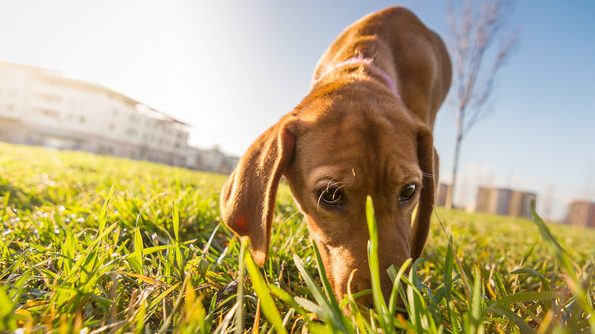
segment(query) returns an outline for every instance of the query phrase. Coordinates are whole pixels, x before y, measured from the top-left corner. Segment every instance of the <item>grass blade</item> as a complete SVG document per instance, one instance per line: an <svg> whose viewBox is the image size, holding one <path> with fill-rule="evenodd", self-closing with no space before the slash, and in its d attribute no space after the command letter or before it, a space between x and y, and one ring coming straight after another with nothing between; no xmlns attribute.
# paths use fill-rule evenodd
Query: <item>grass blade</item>
<svg viewBox="0 0 595 334"><path fill-rule="evenodd" d="M384 330L388 330L390 327L390 322L387 318L388 314L388 309L382 293L378 249L378 232L373 203L371 196L368 195L366 199L366 218L369 232L368 255L371 282L372 294L375 308L380 320L381 325Z"/></svg>
<svg viewBox="0 0 595 334"><path fill-rule="evenodd" d="M178 207L175 202L176 201L172 201L172 206L173 214L172 221L175 240L175 241L179 241L179 211Z"/></svg>
<svg viewBox="0 0 595 334"><path fill-rule="evenodd" d="M326 273L319 250L315 242L311 241L312 248L313 248L316 259L316 261L320 278L323 284L324 290L327 298L330 302L331 307L333 308L335 312L340 312L340 309L333 291L327 276Z"/></svg>
<svg viewBox="0 0 595 334"><path fill-rule="evenodd" d="M307 271L301 259L295 253L293 257L297 268L313 296L318 304L317 310L321 313L317 313L320 318L328 322L334 328L336 328L342 332L351 332L345 322L342 314L339 309L332 306L332 302L327 299L325 295L316 284L314 280Z"/></svg>
<svg viewBox="0 0 595 334"><path fill-rule="evenodd" d="M237 299L238 311L236 315L237 317L235 333L240 334L244 331L244 320L245 315L244 302L244 279L245 261L243 261L246 251L249 242L247 238L242 238L241 241L239 259L239 270L238 274Z"/></svg>
<svg viewBox="0 0 595 334"><path fill-rule="evenodd" d="M143 260L144 246L143 241L139 227L136 227L134 233L134 239L133 246L134 250L131 258L134 259L133 264L134 269L140 274L144 276L143 265Z"/></svg>
<svg viewBox="0 0 595 334"><path fill-rule="evenodd" d="M100 212L98 219L98 234L102 234L104 232L107 221L107 212L109 204L110 201L113 195L115 184L112 184L108 193L108 195L106 199L105 200Z"/></svg>
<svg viewBox="0 0 595 334"><path fill-rule="evenodd" d="M270 293L266 283L258 267L251 256L250 252L246 252L244 259L247 270L252 280L253 288L261 300L261 307L263 312L278 333L287 333L287 332L283 325L281 316Z"/></svg>
<svg viewBox="0 0 595 334"><path fill-rule="evenodd" d="M389 301L389 314L396 314L397 303L398 299L398 292L400 288L401 280L405 272L411 263L413 259L409 258L403 264L397 273L393 275L389 275L393 281L393 286L391 294ZM394 271L394 267L391 267L392 271Z"/></svg>

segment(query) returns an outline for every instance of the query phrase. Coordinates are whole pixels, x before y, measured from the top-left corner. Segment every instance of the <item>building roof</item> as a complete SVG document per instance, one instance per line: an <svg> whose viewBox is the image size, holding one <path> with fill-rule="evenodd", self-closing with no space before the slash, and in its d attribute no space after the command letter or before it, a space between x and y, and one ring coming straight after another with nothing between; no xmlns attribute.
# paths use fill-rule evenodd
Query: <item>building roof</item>
<svg viewBox="0 0 595 334"><path fill-rule="evenodd" d="M175 123L185 127L191 127L191 125L173 117L161 111L155 109L145 104L119 92L113 90L106 86L99 84L67 77L62 73L58 71L46 69L28 65L24 65L10 62L0 61L0 68L5 67L3 68L17 69L21 71L25 71L44 80L59 82L61 84L76 86L75 87L104 93L134 107L135 110L141 114L160 121Z"/></svg>
<svg viewBox="0 0 595 334"><path fill-rule="evenodd" d="M534 191L521 189L515 189L508 187L503 187L485 186L478 186L478 190L494 191L503 192L518 192L535 195L536 194Z"/></svg>

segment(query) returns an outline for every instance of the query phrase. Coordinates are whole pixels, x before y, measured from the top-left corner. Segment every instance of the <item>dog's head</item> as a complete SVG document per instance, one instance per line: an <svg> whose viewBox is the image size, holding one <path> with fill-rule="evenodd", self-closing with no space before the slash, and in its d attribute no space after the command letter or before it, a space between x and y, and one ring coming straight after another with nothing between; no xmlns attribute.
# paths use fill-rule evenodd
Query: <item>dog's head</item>
<svg viewBox="0 0 595 334"><path fill-rule="evenodd" d="M284 175L308 225L310 233L320 250L327 273L339 300L346 294L350 274L355 270L351 288L356 291L370 287L367 253L368 234L365 213L365 203L367 194L373 198L379 233L379 251L383 291L390 294L391 283L386 270L390 265L400 266L408 257L418 258L424 245L434 200L434 153L430 129L412 115L399 99L370 85L351 83L334 83L315 90L294 110L266 131L252 144L223 188L221 196L222 216L227 225L238 234L250 236L255 260L262 265L266 260L276 192L280 178ZM412 223L412 212L417 206L416 221Z"/></svg>

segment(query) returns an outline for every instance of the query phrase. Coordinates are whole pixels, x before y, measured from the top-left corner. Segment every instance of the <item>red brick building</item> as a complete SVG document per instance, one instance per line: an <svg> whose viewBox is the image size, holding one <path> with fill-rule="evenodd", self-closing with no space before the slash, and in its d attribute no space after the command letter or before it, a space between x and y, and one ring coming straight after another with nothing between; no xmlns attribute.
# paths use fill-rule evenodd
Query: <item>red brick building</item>
<svg viewBox="0 0 595 334"><path fill-rule="evenodd" d="M595 228L595 202L581 201L573 201L569 206L566 223L570 225L581 226Z"/></svg>

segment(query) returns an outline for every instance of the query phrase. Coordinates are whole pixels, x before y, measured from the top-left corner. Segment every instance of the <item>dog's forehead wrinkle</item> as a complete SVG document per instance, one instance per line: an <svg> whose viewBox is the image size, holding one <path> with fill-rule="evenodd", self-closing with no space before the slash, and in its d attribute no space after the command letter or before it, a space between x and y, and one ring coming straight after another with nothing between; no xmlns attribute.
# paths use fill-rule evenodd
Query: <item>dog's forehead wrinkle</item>
<svg viewBox="0 0 595 334"><path fill-rule="evenodd" d="M346 122L344 118L340 123L327 122L310 131L309 135L302 138L303 148L299 150L304 162L303 171L310 174L310 184L318 186L319 179L325 181L333 179L346 184L351 189L361 187L363 183L374 184L373 188L366 190L378 194L385 193L383 189L400 185L408 179L417 178L420 172L417 162L417 139L414 133L408 130L407 126L401 127L390 120L383 117L362 117L353 114ZM339 145L329 145L330 140Z"/></svg>
<svg viewBox="0 0 595 334"><path fill-rule="evenodd" d="M378 101L372 96L361 95L361 92L356 92L353 97L344 101L336 99L322 103L325 107L323 111L313 112L316 116L299 117L304 120L301 130L304 144L311 146L314 139L316 145L325 148L329 148L329 142L335 142L342 148L357 146L366 151L373 149L376 145L369 147L362 147L362 145L375 143L386 139L384 138L375 139L371 137L385 137L389 135L414 136L415 134L411 131L413 122L409 114L404 107L389 101ZM317 106L322 104L311 102Z"/></svg>
<svg viewBox="0 0 595 334"><path fill-rule="evenodd" d="M341 165L336 164L331 166L323 165L313 170L310 175L311 183L315 187L322 187L330 185L339 185L342 187L355 188L359 186L361 180L356 180L356 179L352 171L359 169L359 167L348 168L342 168Z"/></svg>
<svg viewBox="0 0 595 334"><path fill-rule="evenodd" d="M414 138L409 138L407 134L396 132L393 126L388 122L382 120L370 125L369 138L367 142L365 161L362 171L362 178L368 179L370 195L383 196L393 196L395 191L407 181L413 179L419 179L421 173L417 161Z"/></svg>

